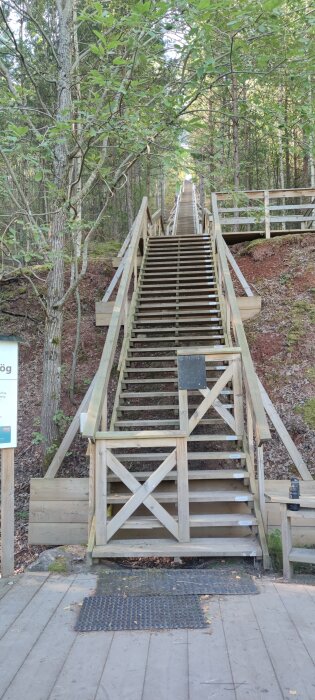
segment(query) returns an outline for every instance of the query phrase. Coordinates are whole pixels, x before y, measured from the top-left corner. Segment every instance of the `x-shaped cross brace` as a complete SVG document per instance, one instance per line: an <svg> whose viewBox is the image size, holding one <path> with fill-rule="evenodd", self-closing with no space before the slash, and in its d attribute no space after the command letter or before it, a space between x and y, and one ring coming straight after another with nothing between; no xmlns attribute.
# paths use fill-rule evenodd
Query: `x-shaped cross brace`
<svg viewBox="0 0 315 700"><path fill-rule="evenodd" d="M178 526L177 522L155 498L150 494L163 479L176 465L176 449L174 449L166 458L158 468L150 476L142 486L137 480L108 449L107 454L107 463L110 468L133 494L128 501L110 521L107 525L107 539L111 539L117 531L142 503L144 504L162 524L177 540L179 539Z"/></svg>

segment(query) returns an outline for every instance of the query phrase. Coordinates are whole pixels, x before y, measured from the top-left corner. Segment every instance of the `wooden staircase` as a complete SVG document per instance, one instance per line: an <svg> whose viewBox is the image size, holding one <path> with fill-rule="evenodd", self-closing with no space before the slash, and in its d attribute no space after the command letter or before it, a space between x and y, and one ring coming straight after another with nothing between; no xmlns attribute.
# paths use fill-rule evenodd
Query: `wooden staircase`
<svg viewBox="0 0 315 700"><path fill-rule="evenodd" d="M104 434L111 449L106 482L107 528L98 528L104 542L97 541L92 550L92 557L173 556L263 556L260 540L264 535L261 517L258 517L250 452L244 431L243 400L240 396L240 365L217 392L218 407L210 404L199 419L198 413L202 397L199 390L186 391L186 402L178 383L178 354L184 347L186 355L197 351L205 356L207 388L204 393L214 391L238 356L230 350L222 299L219 291L213 241L209 235L198 235L191 187L187 182L178 205L176 235L148 238L137 287L129 313L129 326L120 363L120 373L109 432ZM137 507L132 503L141 487L143 492ZM163 479L155 477L162 468ZM185 513L181 499L186 501ZM188 449L185 460L185 442Z"/></svg>

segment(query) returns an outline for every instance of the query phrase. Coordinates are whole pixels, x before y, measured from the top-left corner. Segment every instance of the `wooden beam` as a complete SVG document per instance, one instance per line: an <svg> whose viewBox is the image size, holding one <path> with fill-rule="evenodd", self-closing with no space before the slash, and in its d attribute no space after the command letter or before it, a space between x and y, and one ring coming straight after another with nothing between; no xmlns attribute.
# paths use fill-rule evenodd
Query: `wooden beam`
<svg viewBox="0 0 315 700"><path fill-rule="evenodd" d="M4 578L13 575L14 571L14 448L3 448L1 451L1 576Z"/></svg>
<svg viewBox="0 0 315 700"><path fill-rule="evenodd" d="M252 291L244 276L239 267L234 257L226 243L225 244L225 250L228 261L236 275L244 290L247 296L250 297L254 296Z"/></svg>
<svg viewBox="0 0 315 700"><path fill-rule="evenodd" d="M253 364L245 332L241 318L229 269L221 227L218 213L216 197L212 195L212 206L214 219L215 233L215 238L219 263L221 269L224 282L224 288L231 310L231 321L236 342L241 349L244 378L249 391L254 412L256 437L258 445L271 438L266 416L261 397L256 374Z"/></svg>
<svg viewBox="0 0 315 700"><path fill-rule="evenodd" d="M258 377L257 379L264 407L274 427L291 458L302 479L307 480L314 480L300 452L294 443L287 430L282 420L276 410L271 400Z"/></svg>
<svg viewBox="0 0 315 700"><path fill-rule="evenodd" d="M80 427L80 417L81 413L85 413L87 411L92 394L95 382L95 377L94 377L77 411L68 428L66 433L55 454L50 465L46 471L45 478L54 478L58 471L66 454L68 451Z"/></svg>
<svg viewBox="0 0 315 700"><path fill-rule="evenodd" d="M147 218L147 198L143 198L143 201L134 224L134 229L130 244L127 250L125 260L125 264L113 312L97 374L97 381L94 385L83 436L93 438L99 426L102 408L107 390L114 358L116 350L117 342L124 311L124 305L133 271L134 261L137 251L142 231L144 217Z"/></svg>

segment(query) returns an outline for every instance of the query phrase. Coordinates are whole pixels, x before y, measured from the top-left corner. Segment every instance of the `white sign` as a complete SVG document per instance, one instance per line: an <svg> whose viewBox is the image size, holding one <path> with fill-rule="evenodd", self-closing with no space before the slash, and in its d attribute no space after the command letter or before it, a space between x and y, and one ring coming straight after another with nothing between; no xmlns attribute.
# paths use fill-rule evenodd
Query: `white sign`
<svg viewBox="0 0 315 700"><path fill-rule="evenodd" d="M17 447L17 410L18 368L18 343L13 340L0 340L0 449L4 448Z"/></svg>

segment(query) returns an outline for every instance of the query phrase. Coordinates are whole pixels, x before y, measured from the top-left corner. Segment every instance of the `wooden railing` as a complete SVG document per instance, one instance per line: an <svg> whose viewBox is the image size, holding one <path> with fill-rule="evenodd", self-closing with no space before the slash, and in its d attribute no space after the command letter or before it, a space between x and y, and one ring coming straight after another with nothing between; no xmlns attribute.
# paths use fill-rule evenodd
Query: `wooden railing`
<svg viewBox="0 0 315 700"><path fill-rule="evenodd" d="M211 200L216 202L223 235L230 236L242 233L243 235L248 234L269 238L273 235L307 230L315 225L315 188L302 188L298 189L274 190L258 190L239 192L216 192Z"/></svg>
<svg viewBox="0 0 315 700"><path fill-rule="evenodd" d="M240 347L242 359L242 364L247 400L251 410L256 439L258 446L271 438L266 415L263 405L256 375L247 341L245 332L230 273L226 252L226 245L223 238L215 194L212 199L213 228L214 240L216 252L218 271L218 282L224 296L226 319L225 317L227 331L229 334L231 328L233 332L236 345Z"/></svg>
<svg viewBox="0 0 315 700"><path fill-rule="evenodd" d="M106 290L104 295L102 301L108 301L113 293L124 271L126 263L130 269L129 283L126 287L129 289L131 280L135 271L137 275L135 258L144 226L146 226L146 233L143 237L160 235L164 232L164 228L160 210L156 211L151 217L147 207L147 199L144 198L137 216L118 254L121 261L117 270ZM99 380L97 374L92 381L65 434L45 474L45 478L55 478L62 463L80 427L80 418L85 415L89 408L91 408L91 399L96 396L93 393ZM127 305L127 291L121 304L124 309L121 313L126 313ZM128 253L131 240L133 244L133 251L130 257ZM102 356L104 369L104 363L105 345ZM113 327L112 325L111 337L113 337ZM112 362L111 360L109 375L112 367ZM115 324L117 321L117 313L115 316ZM123 284L126 285L126 276ZM109 344L106 339L107 349ZM105 409L103 417L105 420Z"/></svg>
<svg viewBox="0 0 315 700"><path fill-rule="evenodd" d="M148 207L148 199L144 197L140 208L130 233L130 239L121 263L122 267L121 278L106 338L89 405L83 432L83 436L94 440L96 432L101 428L106 431L107 425L107 392L115 355L119 333L123 319L128 317L128 297L132 280L134 285L133 298L136 292L138 274L137 265L137 257L140 240L143 239L143 247L145 251L148 237L159 234L162 226L161 218L159 212L151 217ZM128 331L128 323L125 323L125 335Z"/></svg>

